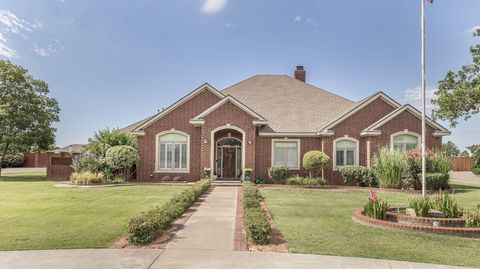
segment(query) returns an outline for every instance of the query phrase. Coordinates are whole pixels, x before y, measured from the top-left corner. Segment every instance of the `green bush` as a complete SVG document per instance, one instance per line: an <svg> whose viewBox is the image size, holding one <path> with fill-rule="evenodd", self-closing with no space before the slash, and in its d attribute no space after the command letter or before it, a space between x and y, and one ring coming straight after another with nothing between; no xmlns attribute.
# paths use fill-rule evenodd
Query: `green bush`
<svg viewBox="0 0 480 269"><path fill-rule="evenodd" d="M353 185L365 187L378 187L378 182L375 173L372 168L370 168L363 166L347 166L340 169L340 173L344 179L345 184L349 185Z"/></svg>
<svg viewBox="0 0 480 269"><path fill-rule="evenodd" d="M367 202L365 203L364 208L364 214L372 218L383 220L385 220L387 211L388 211L389 205L387 201L383 201L377 197L374 191L370 189L369 193L369 197Z"/></svg>
<svg viewBox="0 0 480 269"><path fill-rule="evenodd" d="M417 217L427 217L430 209L433 208L433 204L431 199L427 196L428 197L416 198L415 198L409 201L409 207L413 209Z"/></svg>
<svg viewBox="0 0 480 269"><path fill-rule="evenodd" d="M96 173L88 171L83 171L85 172L75 172L71 174L69 180L74 184L84 185L101 184L106 182L104 175L101 173Z"/></svg>
<svg viewBox="0 0 480 269"><path fill-rule="evenodd" d="M161 207L157 206L151 208L145 211L140 212L135 216L129 219L127 223L127 234L129 242L137 245L150 243L169 228L175 220L183 214L203 193L207 191L211 184L211 180L207 179L203 179L181 193L173 197Z"/></svg>
<svg viewBox="0 0 480 269"><path fill-rule="evenodd" d="M474 161L472 165L471 171L476 175L480 175L480 157L475 159L474 160Z"/></svg>
<svg viewBox="0 0 480 269"><path fill-rule="evenodd" d="M427 189L432 190L444 190L449 189L449 174L437 173L427 173L425 179L426 179Z"/></svg>
<svg viewBox="0 0 480 269"><path fill-rule="evenodd" d="M326 154L323 152L317 150L313 150L305 153L303 157L303 167L308 171L309 175L310 178L317 177L322 169L326 168L327 165L330 161L330 157Z"/></svg>
<svg viewBox="0 0 480 269"><path fill-rule="evenodd" d="M288 174L289 170L287 167L281 166L279 167L273 167L269 168L268 173L269 176L272 181L276 184L283 184Z"/></svg>
<svg viewBox="0 0 480 269"><path fill-rule="evenodd" d="M374 157L373 164L374 162L374 169L378 179L380 187L389 188L401 188L402 184L402 173L405 166L405 155L398 151L390 150L389 148L383 147Z"/></svg>
<svg viewBox="0 0 480 269"><path fill-rule="evenodd" d="M465 227L478 228L480 227L480 204L477 204L474 210L475 211L468 212L463 215L463 217L465 220Z"/></svg>
<svg viewBox="0 0 480 269"><path fill-rule="evenodd" d="M433 173L437 173L448 174L452 167L451 161L446 155L439 151L434 154L433 155L431 159L431 168Z"/></svg>
<svg viewBox="0 0 480 269"><path fill-rule="evenodd" d="M245 168L244 171L244 180L247 181L251 181L252 179L253 169L251 168Z"/></svg>
<svg viewBox="0 0 480 269"><path fill-rule="evenodd" d="M139 159L139 155L137 151L134 147L122 145L120 146L115 146L111 147L106 151L106 155L105 159L108 166L116 172L116 174L121 174L125 178L127 178L127 171L131 168L137 163Z"/></svg>
<svg viewBox="0 0 480 269"><path fill-rule="evenodd" d="M261 196L257 188L250 182L244 182L243 185L244 213L244 224L247 234L248 240L257 244L265 244L269 242L271 237L271 228L267 218L263 209L261 208L259 200Z"/></svg>
<svg viewBox="0 0 480 269"><path fill-rule="evenodd" d="M446 218L457 218L461 217L462 213L462 209L459 206L456 200L448 195L448 194L442 191L443 192L439 192L435 197L435 199L434 208L439 211L440 211L444 214Z"/></svg>
<svg viewBox="0 0 480 269"><path fill-rule="evenodd" d="M94 137L89 139L85 151L93 154L98 157L105 157L108 149L115 146L123 146L121 145L130 146L136 148L137 146L136 137L129 132L122 131L121 129L115 129L111 130L107 129L95 132Z"/></svg>
<svg viewBox="0 0 480 269"><path fill-rule="evenodd" d="M322 178L317 178L301 177L297 175L287 179L286 184L289 185L308 186L321 186L325 184L327 182Z"/></svg>
<svg viewBox="0 0 480 269"><path fill-rule="evenodd" d="M23 165L24 161L24 155L21 153L17 153L15 154L6 154L1 162L2 168L10 167L9 168L19 167Z"/></svg>

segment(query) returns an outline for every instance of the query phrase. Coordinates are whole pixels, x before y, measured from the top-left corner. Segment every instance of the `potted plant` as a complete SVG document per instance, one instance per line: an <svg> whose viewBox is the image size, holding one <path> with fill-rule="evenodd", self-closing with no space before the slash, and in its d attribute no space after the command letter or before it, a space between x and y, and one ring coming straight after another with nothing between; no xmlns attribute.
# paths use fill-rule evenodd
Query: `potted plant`
<svg viewBox="0 0 480 269"><path fill-rule="evenodd" d="M204 178L209 178L207 179L211 178L211 168L207 167L205 167L204 170Z"/></svg>
<svg viewBox="0 0 480 269"><path fill-rule="evenodd" d="M252 179L253 169L251 168L245 168L244 171L244 181L251 181Z"/></svg>

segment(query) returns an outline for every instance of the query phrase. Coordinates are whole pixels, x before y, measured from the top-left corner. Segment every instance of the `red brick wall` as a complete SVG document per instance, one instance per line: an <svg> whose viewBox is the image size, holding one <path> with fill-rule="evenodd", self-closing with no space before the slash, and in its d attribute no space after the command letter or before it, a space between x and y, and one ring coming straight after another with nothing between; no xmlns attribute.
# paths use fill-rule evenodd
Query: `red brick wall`
<svg viewBox="0 0 480 269"><path fill-rule="evenodd" d="M201 147L201 152L200 156L201 162L201 167L211 167L211 143L215 143L211 139L211 132L217 128L228 124L242 129L245 133L245 144L241 146L245 148L245 168L255 168L255 162L256 134L256 129L252 122L253 117L235 105L230 102L227 102L219 107L204 118L205 123L201 128L201 141L207 141L206 144L202 142ZM229 131L219 131L220 134L224 133Z"/></svg>
<svg viewBox="0 0 480 269"><path fill-rule="evenodd" d="M137 168L137 180L141 181L150 179L150 175L153 175L153 180L160 180L167 175L171 177L179 176L188 181L196 181L202 176L203 168L200 164L200 153L201 137L201 133L200 128L196 128L188 122L193 118L220 100L220 98L207 89L205 89L172 111L165 115L160 119L145 128L145 136L138 136L138 148L140 156L140 161ZM189 173L154 173L155 168L156 138L156 134L167 130L171 130L172 128L190 134L190 154Z"/></svg>

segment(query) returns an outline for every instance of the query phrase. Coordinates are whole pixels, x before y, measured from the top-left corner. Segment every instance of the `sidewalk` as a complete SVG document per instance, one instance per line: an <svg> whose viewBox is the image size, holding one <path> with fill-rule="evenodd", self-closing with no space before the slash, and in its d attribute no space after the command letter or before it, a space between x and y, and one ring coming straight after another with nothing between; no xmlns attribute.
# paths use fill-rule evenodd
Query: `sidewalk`
<svg viewBox="0 0 480 269"><path fill-rule="evenodd" d="M72 269L98 268L107 269L161 269L166 268L170 269L181 268L189 269L198 268L218 269L223 268L233 269L237 268L262 269L302 268L349 269L446 269L463 268L457 267L417 263L361 258L344 257L317 255L236 251L172 249L161 250L131 249L120 249L56 250L34 251L18 251L0 252L0 269L18 269L22 268L37 269L53 268Z"/></svg>
<svg viewBox="0 0 480 269"><path fill-rule="evenodd" d="M197 210L189 219L184 226L166 246L167 249L191 249L214 250L233 250L235 229L236 205L238 192L238 188L234 187L217 187L213 188L211 192L206 197Z"/></svg>

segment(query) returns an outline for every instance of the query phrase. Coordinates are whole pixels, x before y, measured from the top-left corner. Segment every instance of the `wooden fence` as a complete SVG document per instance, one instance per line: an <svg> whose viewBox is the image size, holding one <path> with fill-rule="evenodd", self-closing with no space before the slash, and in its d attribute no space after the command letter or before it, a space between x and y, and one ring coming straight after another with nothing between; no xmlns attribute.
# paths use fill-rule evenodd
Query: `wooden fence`
<svg viewBox="0 0 480 269"><path fill-rule="evenodd" d="M49 155L51 153L46 152L44 153L24 153L24 163L22 167L34 168L47 167L48 163Z"/></svg>
<svg viewBox="0 0 480 269"><path fill-rule="evenodd" d="M453 172L454 171L471 171L471 168L473 163L473 159L469 157L452 157L451 159Z"/></svg>
<svg viewBox="0 0 480 269"><path fill-rule="evenodd" d="M71 167L72 161L72 155L65 153L53 153L49 155L47 167L47 178L50 180L67 180L73 171Z"/></svg>

